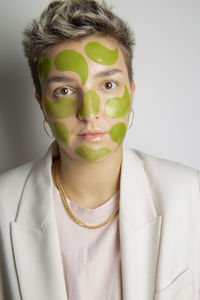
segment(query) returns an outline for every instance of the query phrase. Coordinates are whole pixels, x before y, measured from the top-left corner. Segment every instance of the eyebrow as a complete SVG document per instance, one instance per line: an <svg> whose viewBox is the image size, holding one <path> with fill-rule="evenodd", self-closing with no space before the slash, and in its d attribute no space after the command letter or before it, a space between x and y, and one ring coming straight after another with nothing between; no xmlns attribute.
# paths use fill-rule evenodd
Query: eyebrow
<svg viewBox="0 0 200 300"><path fill-rule="evenodd" d="M95 75L95 78L104 77L113 75L117 73L121 73L123 72L119 69L110 69L112 70L108 70L102 71L100 72Z"/></svg>
<svg viewBox="0 0 200 300"><path fill-rule="evenodd" d="M51 77L47 80L47 84L49 84L53 82L75 82L76 80L70 77L64 76L53 76Z"/></svg>
<svg viewBox="0 0 200 300"><path fill-rule="evenodd" d="M72 82L76 82L76 80L70 77L64 76L54 76L50 77L47 81L47 84L49 84L53 82L66 82L64 83ZM108 70L102 71L98 73L93 77L95 78L104 77L113 75L117 73L121 73L123 72L119 69L110 69L112 70Z"/></svg>

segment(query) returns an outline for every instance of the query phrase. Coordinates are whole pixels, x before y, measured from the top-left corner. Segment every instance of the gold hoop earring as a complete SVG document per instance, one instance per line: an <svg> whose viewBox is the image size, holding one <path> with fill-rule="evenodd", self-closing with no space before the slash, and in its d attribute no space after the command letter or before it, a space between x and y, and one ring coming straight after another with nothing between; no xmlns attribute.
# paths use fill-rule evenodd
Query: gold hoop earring
<svg viewBox="0 0 200 300"><path fill-rule="evenodd" d="M128 129L130 129L133 123L134 117L134 111L132 107L131 110L130 115L132 112L131 121L130 123L129 121ZM130 117L129 115L129 119L130 121Z"/></svg>
<svg viewBox="0 0 200 300"><path fill-rule="evenodd" d="M45 131L49 138L54 138L54 136L51 131L52 136L50 136L46 128L45 123L45 118L43 121L43 126Z"/></svg>

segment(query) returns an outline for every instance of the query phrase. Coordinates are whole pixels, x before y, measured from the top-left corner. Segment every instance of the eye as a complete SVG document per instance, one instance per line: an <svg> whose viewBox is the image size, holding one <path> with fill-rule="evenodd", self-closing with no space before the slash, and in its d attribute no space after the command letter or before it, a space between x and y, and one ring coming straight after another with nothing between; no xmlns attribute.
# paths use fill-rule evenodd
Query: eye
<svg viewBox="0 0 200 300"><path fill-rule="evenodd" d="M60 97L65 97L73 93L73 91L72 91L68 88L64 88L66 87L62 88L59 88L54 92L55 96Z"/></svg>
<svg viewBox="0 0 200 300"><path fill-rule="evenodd" d="M105 89L112 89L112 88L117 86L118 85L114 82L112 81L108 81L104 83L104 84Z"/></svg>

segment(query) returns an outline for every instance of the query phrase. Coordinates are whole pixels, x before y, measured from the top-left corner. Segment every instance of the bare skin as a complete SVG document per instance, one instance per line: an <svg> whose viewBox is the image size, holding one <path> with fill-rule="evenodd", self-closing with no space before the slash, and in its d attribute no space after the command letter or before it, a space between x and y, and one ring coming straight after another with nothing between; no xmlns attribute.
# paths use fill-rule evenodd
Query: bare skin
<svg viewBox="0 0 200 300"><path fill-rule="evenodd" d="M112 150L110 154L92 163L89 163L79 158L74 152L74 145L79 146L80 140L76 134L86 129L101 128L105 131L110 129L116 120L112 119L106 115L102 103L100 112L95 116L90 116L80 120L75 114L66 121L73 140L66 150L58 144L61 159L60 176L65 190L73 201L79 205L86 208L95 208L103 204L111 198L113 194L117 191L119 187L122 158L122 144L117 148L115 143L108 136L103 141L91 142L85 142L84 145L95 148L103 147L107 147ZM110 97L99 89L100 82L109 82L115 79L121 84L121 88L111 91L112 96L118 97L122 95L122 87L127 86L131 100L135 90L135 85L133 81L130 86L127 70L122 51L116 41L109 37L98 37L98 41L111 49L119 48L119 58L115 64L110 67L96 63L88 58L86 58L88 63L89 73L86 84L83 86L79 77L75 72L70 71L62 72L71 77L76 81L75 86L70 85L75 90L77 95L81 98L88 90L93 89L98 93L104 104L104 100ZM84 45L87 43L95 40L95 36L90 36L80 41L72 41L60 44L49 49L48 56L53 60L58 53L66 49L76 49L85 56ZM55 83L50 88L45 79L42 85L42 99L39 99L38 94L34 94L44 113L44 96L47 95L50 97L50 91L59 87L61 83ZM95 74L104 70L113 69L118 68L123 72L101 78L95 78ZM58 70L53 69L50 76L58 76ZM127 126L129 116L128 114L122 120ZM52 165L52 176L55 184L54 173L55 175L54 165ZM65 88L69 87L68 83L62 84Z"/></svg>

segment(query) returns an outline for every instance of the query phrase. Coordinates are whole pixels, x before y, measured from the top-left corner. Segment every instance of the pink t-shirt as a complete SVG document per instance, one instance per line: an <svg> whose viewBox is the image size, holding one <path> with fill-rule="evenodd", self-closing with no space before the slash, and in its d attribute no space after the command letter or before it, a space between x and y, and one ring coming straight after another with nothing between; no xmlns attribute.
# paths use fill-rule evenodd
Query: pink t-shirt
<svg viewBox="0 0 200 300"><path fill-rule="evenodd" d="M95 229L88 229L81 226L74 222L69 215L64 206L61 199L60 194L56 186L54 185L53 194L54 192L54 202L57 225L60 243L60 248L62 257L68 300L122 300L122 289L121 266L120 250L119 229L119 210L112 220L102 227ZM80 206L67 198L68 203L71 209L78 218L87 224L94 225L103 223L114 211L119 202L119 192L103 204L95 209L85 208Z"/></svg>

